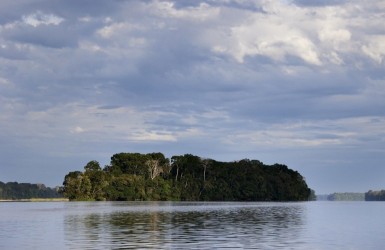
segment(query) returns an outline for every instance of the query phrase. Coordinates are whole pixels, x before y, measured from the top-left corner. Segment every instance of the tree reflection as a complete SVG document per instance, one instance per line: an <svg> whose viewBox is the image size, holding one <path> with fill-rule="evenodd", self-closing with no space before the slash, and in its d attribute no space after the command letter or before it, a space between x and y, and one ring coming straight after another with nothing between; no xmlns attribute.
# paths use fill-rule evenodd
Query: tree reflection
<svg viewBox="0 0 385 250"><path fill-rule="evenodd" d="M112 249L135 248L199 248L203 249L215 247L217 248L226 247L243 248L253 246L263 247L267 244L277 246L289 246L301 241L301 232L304 221L304 208L301 204L269 203L229 203L234 205L217 203L200 206L189 205L183 206L177 206L149 204L145 206L138 206L132 209L99 213L92 213L84 215L71 215L66 218L66 239L73 246L97 249L108 248Z"/></svg>

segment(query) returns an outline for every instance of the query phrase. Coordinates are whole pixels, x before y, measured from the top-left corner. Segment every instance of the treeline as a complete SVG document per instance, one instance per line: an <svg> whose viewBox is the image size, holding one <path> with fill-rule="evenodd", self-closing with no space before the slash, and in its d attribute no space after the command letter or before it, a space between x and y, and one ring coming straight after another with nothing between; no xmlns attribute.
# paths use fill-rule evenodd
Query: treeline
<svg viewBox="0 0 385 250"><path fill-rule="evenodd" d="M324 201L376 201L385 201L385 190L375 191L369 190L368 192L364 193L354 193L350 192L342 193L335 193L327 195L317 195L317 200Z"/></svg>
<svg viewBox="0 0 385 250"><path fill-rule="evenodd" d="M365 200L368 201L385 201L385 190L375 191L369 190L369 191L365 193Z"/></svg>
<svg viewBox="0 0 385 250"><path fill-rule="evenodd" d="M336 193L330 194L327 196L327 200L332 201L364 201L365 199L365 194L363 193L358 193L346 192L344 193Z"/></svg>
<svg viewBox="0 0 385 250"><path fill-rule="evenodd" d="M246 159L233 162L221 162L210 159L205 159L189 154L167 158L161 153L142 154L138 153L120 153L112 156L110 164L102 169L97 161L90 161L84 168L84 172L78 171L70 172L65 176L61 192L71 200L109 200L113 201L140 200L164 200L187 201L303 201L315 196L311 189L309 189L303 177L296 171L291 170L287 166L279 164L268 166L257 160L250 160Z"/></svg>
<svg viewBox="0 0 385 250"><path fill-rule="evenodd" d="M43 184L20 183L16 182L8 182L6 183L0 182L0 199L5 200L17 200L21 199L44 198L59 198L64 196L58 192L58 188L51 188L47 187Z"/></svg>

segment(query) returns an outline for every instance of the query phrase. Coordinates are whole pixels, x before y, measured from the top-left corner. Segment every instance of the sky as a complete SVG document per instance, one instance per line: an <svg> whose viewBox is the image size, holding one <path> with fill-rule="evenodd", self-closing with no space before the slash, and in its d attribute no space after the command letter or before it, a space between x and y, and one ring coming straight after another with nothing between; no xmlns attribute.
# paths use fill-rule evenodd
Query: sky
<svg viewBox="0 0 385 250"><path fill-rule="evenodd" d="M62 184L65 175L71 171L81 170L90 160L98 160L102 166L109 164L111 155L122 152L162 152L168 157L188 153L221 161L233 161L247 158L259 160L266 164L281 163L301 173L309 186L319 194L338 192L363 192L385 188L385 0L313 0L194 0L172 1L150 0L81 0L2 0L0 4L0 181L42 183L52 187Z"/></svg>

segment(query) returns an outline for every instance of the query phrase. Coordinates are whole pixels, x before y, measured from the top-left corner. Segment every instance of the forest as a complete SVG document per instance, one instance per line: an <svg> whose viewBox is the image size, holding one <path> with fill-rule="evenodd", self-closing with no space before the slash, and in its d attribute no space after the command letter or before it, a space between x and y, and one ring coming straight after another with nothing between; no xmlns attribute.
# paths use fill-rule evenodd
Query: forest
<svg viewBox="0 0 385 250"><path fill-rule="evenodd" d="M98 200L121 201L147 200L164 201L304 201L315 198L314 192L308 187L304 178L299 173L282 164L266 165L259 161L246 159L232 162L222 162L203 158L189 154L173 156L169 160L161 153L142 154L138 153L119 153L112 155L110 164L102 168L97 161L90 161L84 167L84 171L76 171L70 172L65 176L61 193L71 201L85 200L90 201Z"/></svg>
<svg viewBox="0 0 385 250"><path fill-rule="evenodd" d="M375 191L369 190L369 191L365 193L365 201L385 201L385 190Z"/></svg>
<svg viewBox="0 0 385 250"><path fill-rule="evenodd" d="M347 192L343 193L336 193L330 194L327 196L327 200L332 201L364 201L365 199L365 194L363 193L356 193L350 192Z"/></svg>
<svg viewBox="0 0 385 250"><path fill-rule="evenodd" d="M59 189L46 187L44 184L36 184L26 183L10 182L4 183L0 181L0 200L17 200L21 199L44 198L57 198L64 197L57 191Z"/></svg>

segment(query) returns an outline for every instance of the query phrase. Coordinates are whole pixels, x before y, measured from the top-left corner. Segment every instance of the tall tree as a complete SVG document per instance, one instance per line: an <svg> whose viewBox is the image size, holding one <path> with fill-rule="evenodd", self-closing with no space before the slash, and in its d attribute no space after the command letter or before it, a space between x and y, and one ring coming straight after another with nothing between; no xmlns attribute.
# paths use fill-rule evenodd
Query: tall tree
<svg viewBox="0 0 385 250"><path fill-rule="evenodd" d="M95 161L89 161L84 168L84 176L88 178L90 181L91 188L90 191L90 198L96 200L104 200L105 198L105 188L108 186L107 175L101 168L99 162Z"/></svg>

